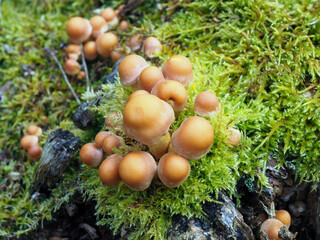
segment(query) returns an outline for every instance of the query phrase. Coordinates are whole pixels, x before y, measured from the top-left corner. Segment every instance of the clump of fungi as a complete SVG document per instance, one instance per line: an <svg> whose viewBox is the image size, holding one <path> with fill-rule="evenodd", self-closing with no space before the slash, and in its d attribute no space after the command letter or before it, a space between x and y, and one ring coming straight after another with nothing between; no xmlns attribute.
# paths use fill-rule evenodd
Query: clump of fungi
<svg viewBox="0 0 320 240"><path fill-rule="evenodd" d="M99 167L99 176L103 184L112 187L117 187L122 180L133 191L143 191L149 187L153 179L159 179L166 187L175 188L182 184L188 177L191 170L189 161L199 159L210 151L214 140L214 128L208 119L211 113L218 110L219 106L218 98L213 93L206 91L199 94L194 107L195 116L187 117L176 131L170 128L175 119L185 108L188 98L186 88L193 80L192 64L186 56L177 55L172 57L163 65L162 69L151 65L141 56L133 54L125 57L118 66L120 81L125 87L131 87L134 91L129 97L122 113L118 112L111 112L105 119L105 124L107 131L103 131L97 134L94 143L88 143L83 146L80 152L80 159L90 167ZM239 131L229 127L227 131L229 135L228 144L234 146L239 143L240 135L236 135ZM147 147L149 151L140 151L134 150L130 152L130 144L134 141ZM152 46L157 44L152 38ZM145 47L150 43L145 43Z"/></svg>
<svg viewBox="0 0 320 240"><path fill-rule="evenodd" d="M28 150L28 155L30 159L39 159L42 153L42 148L38 145L39 143L39 135L43 134L42 133L42 129L36 125L29 125L27 129L27 135L23 136L20 141L20 144L23 148Z"/></svg>

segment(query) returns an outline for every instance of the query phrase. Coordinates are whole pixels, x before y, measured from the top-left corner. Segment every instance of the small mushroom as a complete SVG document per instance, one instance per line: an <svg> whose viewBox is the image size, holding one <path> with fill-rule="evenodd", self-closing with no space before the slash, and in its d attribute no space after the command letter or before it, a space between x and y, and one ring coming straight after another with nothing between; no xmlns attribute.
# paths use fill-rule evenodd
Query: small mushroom
<svg viewBox="0 0 320 240"><path fill-rule="evenodd" d="M42 148L40 146L36 145L32 146L28 149L28 156L32 159L37 159L41 157L42 152Z"/></svg>
<svg viewBox="0 0 320 240"><path fill-rule="evenodd" d="M88 143L84 145L83 145L81 149L80 150L80 158L82 161L82 162L91 167L98 167L101 162L103 158L103 153L102 149L98 147L95 143Z"/></svg>
<svg viewBox="0 0 320 240"><path fill-rule="evenodd" d="M71 41L77 44L79 44L87 40L90 36L92 32L92 28L89 21L86 19L79 17L72 17L67 23L67 33Z"/></svg>
<svg viewBox="0 0 320 240"><path fill-rule="evenodd" d="M100 55L107 57L109 57L113 48L117 46L118 44L118 39L116 35L114 33L108 32L109 33L105 33L99 36L96 41L97 51Z"/></svg>
<svg viewBox="0 0 320 240"><path fill-rule="evenodd" d="M229 143L233 146L235 146L239 144L241 137L241 132L238 130L231 127L228 127L227 129L229 137L228 138Z"/></svg>
<svg viewBox="0 0 320 240"><path fill-rule="evenodd" d="M177 112L182 111L186 105L187 101L187 97L188 95L186 90L184 86L179 82L172 80L165 80L167 81L162 81L157 83L153 88L151 92L152 94L157 96L161 99L165 101L172 106L173 110Z"/></svg>
<svg viewBox="0 0 320 240"><path fill-rule="evenodd" d="M146 91L151 92L151 91L155 84L159 82L164 80L164 77L161 70L158 68L154 66L148 66L140 73L138 81L138 88Z"/></svg>
<svg viewBox="0 0 320 240"><path fill-rule="evenodd" d="M170 80L174 80L180 82L185 87L190 83L192 82L193 78L193 74L192 65L189 59L184 56L180 55L175 55L168 59L164 64L162 68L163 76L164 74L165 79Z"/></svg>
<svg viewBox="0 0 320 240"><path fill-rule="evenodd" d="M69 44L66 49L65 51L66 51L68 58L75 59L73 60L78 60L78 59L81 54L81 49L80 45L76 44Z"/></svg>
<svg viewBox="0 0 320 240"><path fill-rule="evenodd" d="M217 110L219 106L219 101L217 97L214 93L208 91L204 91L200 93L196 97L194 105L194 110L196 114L206 117L209 117L211 113Z"/></svg>
<svg viewBox="0 0 320 240"><path fill-rule="evenodd" d="M266 240L263 236L264 233L268 238L268 239L277 240L281 240L281 239L278 235L280 230L282 229L279 229L285 225L277 219L267 219L267 220L263 222L260 228L260 230L263 234L262 235L262 240Z"/></svg>
<svg viewBox="0 0 320 240"><path fill-rule="evenodd" d="M143 191L149 187L154 176L156 169L156 163L152 155L146 152L140 151L132 152L124 156L119 165L119 174L122 181L131 189L135 191Z"/></svg>
<svg viewBox="0 0 320 240"><path fill-rule="evenodd" d="M122 20L119 25L119 29L123 31L128 31L129 29L129 24L126 20Z"/></svg>
<svg viewBox="0 0 320 240"><path fill-rule="evenodd" d="M89 41L85 43L83 49L84 54L85 58L85 59L89 60L93 60L97 58L98 55L97 50L96 42L94 41Z"/></svg>
<svg viewBox="0 0 320 240"><path fill-rule="evenodd" d="M95 16L90 19L90 23L92 27L92 36L95 38L99 37L102 34L108 31L108 24L103 17L99 16Z"/></svg>
<svg viewBox="0 0 320 240"><path fill-rule="evenodd" d="M145 59L138 55L127 55L121 62L118 69L121 83L125 86L127 86L136 87L138 83L138 78L141 72L147 67L148 67L148 64Z"/></svg>
<svg viewBox="0 0 320 240"><path fill-rule="evenodd" d="M162 47L161 43L157 38L153 37L149 37L144 41L143 46L143 54L148 58L152 58L156 55L160 53L162 51Z"/></svg>
<svg viewBox="0 0 320 240"><path fill-rule="evenodd" d="M183 157L173 153L168 153L161 157L159 162L157 172L160 179L163 184L170 188L172 188L176 187L180 185L188 178L190 171L190 164L187 159Z"/></svg>
<svg viewBox="0 0 320 240"><path fill-rule="evenodd" d="M113 62L115 63L120 59L122 58L122 54L118 51L112 50L114 51L111 51L110 55Z"/></svg>
<svg viewBox="0 0 320 240"><path fill-rule="evenodd" d="M64 69L66 73L67 74L73 76L78 74L79 72L80 74L80 65L76 60L72 59L67 59L64 64Z"/></svg>
<svg viewBox="0 0 320 240"><path fill-rule="evenodd" d="M174 150L177 154L182 156L188 159L199 159L209 151L213 142L214 136L214 131L212 126L210 122L205 119L201 117L194 116L184 120L181 125L173 134L171 143Z"/></svg>
<svg viewBox="0 0 320 240"><path fill-rule="evenodd" d="M149 94L141 94L131 99L126 105L124 109L123 114L124 129L125 133L128 137L136 140L141 143L149 146L154 144L163 136L167 133L171 124L174 120L174 114L173 110L170 105L165 102L157 97L153 95Z"/></svg>
<svg viewBox="0 0 320 240"><path fill-rule="evenodd" d="M27 127L27 131L28 135L34 135L38 136L42 134L42 129L36 125L30 125Z"/></svg>
<svg viewBox="0 0 320 240"><path fill-rule="evenodd" d="M104 151L108 154L113 154L115 153L113 149L111 148L113 147L117 149L119 149L121 145L124 141L121 137L113 135L109 135L105 137L102 142L102 147Z"/></svg>
<svg viewBox="0 0 320 240"><path fill-rule="evenodd" d="M25 136L21 138L20 143L20 144L24 149L28 149L32 146L36 146L37 145L39 140L37 136L33 135L25 135Z"/></svg>
<svg viewBox="0 0 320 240"><path fill-rule="evenodd" d="M143 41L139 34L134 34L136 35L132 35L128 41L127 45L128 45L132 52L136 52L136 51L140 50L140 49L142 45Z"/></svg>
<svg viewBox="0 0 320 240"><path fill-rule="evenodd" d="M103 143L102 145L104 138L105 138L110 135L112 135L112 132L110 131L102 131L98 133L95 137L95 145L96 143L97 147L102 148L102 147Z"/></svg>
<svg viewBox="0 0 320 240"><path fill-rule="evenodd" d="M278 219L280 221L289 228L291 223L291 216L289 212L285 210L276 210L275 213L275 219Z"/></svg>
<svg viewBox="0 0 320 240"><path fill-rule="evenodd" d="M119 20L117 16L116 15L115 11L111 8L109 8L111 7L107 8L101 11L100 15L103 17L110 27L112 27L118 24Z"/></svg>
<svg viewBox="0 0 320 240"><path fill-rule="evenodd" d="M119 165L122 158L120 155L114 154L112 155L111 155L104 160L99 167L99 177L103 184L104 184L110 187L118 187L119 184L121 180L119 174Z"/></svg>

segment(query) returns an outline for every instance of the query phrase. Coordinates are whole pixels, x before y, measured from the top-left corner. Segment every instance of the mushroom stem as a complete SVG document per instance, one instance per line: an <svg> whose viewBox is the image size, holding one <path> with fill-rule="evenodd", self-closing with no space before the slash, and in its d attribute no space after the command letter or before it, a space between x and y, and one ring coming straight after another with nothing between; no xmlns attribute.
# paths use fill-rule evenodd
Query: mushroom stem
<svg viewBox="0 0 320 240"><path fill-rule="evenodd" d="M57 58L52 51L48 51L50 52L50 54L58 66L62 74L64 79L72 93L74 97L80 106L81 103L72 86L68 79L66 74L61 64L60 63Z"/></svg>
<svg viewBox="0 0 320 240"><path fill-rule="evenodd" d="M88 71L87 66L85 59L85 57L83 47L83 43L81 44L81 48L82 64L83 64L86 75L86 82L87 88L87 92L90 91L90 84Z"/></svg>

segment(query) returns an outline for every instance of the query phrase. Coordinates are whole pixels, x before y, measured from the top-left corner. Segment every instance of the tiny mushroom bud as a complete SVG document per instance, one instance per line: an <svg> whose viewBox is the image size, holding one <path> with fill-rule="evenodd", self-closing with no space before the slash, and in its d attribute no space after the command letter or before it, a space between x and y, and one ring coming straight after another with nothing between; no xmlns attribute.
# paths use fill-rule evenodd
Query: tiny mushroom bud
<svg viewBox="0 0 320 240"><path fill-rule="evenodd" d="M134 52L139 50L141 48L143 40L141 39L139 34L134 34L136 35L132 35L130 39L128 41L128 45L131 50L132 51Z"/></svg>
<svg viewBox="0 0 320 240"><path fill-rule="evenodd" d="M81 149L80 150L80 158L82 161L82 162L91 167L98 167L101 162L103 158L103 153L102 149L98 147L95 143L88 143L84 145L83 145Z"/></svg>
<svg viewBox="0 0 320 240"><path fill-rule="evenodd" d="M211 113L217 110L219 106L219 101L217 97L214 93L208 91L204 91L200 93L199 93L196 98L195 100L194 109L195 113L196 113L202 116L209 117Z"/></svg>
<svg viewBox="0 0 320 240"><path fill-rule="evenodd" d="M64 64L64 69L67 74L72 76L77 75L80 71L80 65L76 60L72 59L67 59L65 63Z"/></svg>
<svg viewBox="0 0 320 240"><path fill-rule="evenodd" d="M158 68L154 66L148 66L141 72L139 76L138 85L139 89L141 89L151 92L151 91L155 84L159 82L164 80L164 77L161 70Z"/></svg>
<svg viewBox="0 0 320 240"><path fill-rule="evenodd" d="M275 213L275 219L278 219L280 221L289 228L291 223L291 217L289 212L285 210L276 210Z"/></svg>
<svg viewBox="0 0 320 240"><path fill-rule="evenodd" d="M122 20L119 25L119 29L123 31L128 31L129 29L129 23L127 21L123 20Z"/></svg>
<svg viewBox="0 0 320 240"><path fill-rule="evenodd" d="M102 143L104 139L105 138L110 135L112 135L112 132L110 131L102 131L98 133L95 137L95 145L96 143L97 147L102 148Z"/></svg>
<svg viewBox="0 0 320 240"><path fill-rule="evenodd" d="M83 49L84 54L85 58L85 59L89 60L93 60L97 58L98 55L97 50L96 42L94 41L89 41L85 43Z"/></svg>
<svg viewBox="0 0 320 240"><path fill-rule="evenodd" d="M151 92L152 94L157 96L171 105L174 111L178 112L183 110L187 102L187 97L188 95L186 90L184 86L179 82L172 80L165 80L167 81L162 81L157 83L153 88Z"/></svg>
<svg viewBox="0 0 320 240"><path fill-rule="evenodd" d="M136 140L141 143L149 146L154 144L163 136L167 133L171 124L174 120L174 112L170 105L165 102L157 97L153 95L149 94L141 94L131 99L126 105L124 109L123 114L124 129L125 133L128 137Z"/></svg>
<svg viewBox="0 0 320 240"><path fill-rule="evenodd" d="M124 158L120 161L119 168L119 174L122 181L130 188L135 191L143 191L149 187L154 176L156 169L156 163L152 155L146 152L140 151L132 152L123 157Z"/></svg>
<svg viewBox="0 0 320 240"><path fill-rule="evenodd" d="M76 44L69 44L66 49L65 51L66 51L68 58L71 58L75 60L79 60L78 59L81 54L81 49L80 45Z"/></svg>
<svg viewBox="0 0 320 240"><path fill-rule="evenodd" d="M277 219L267 219L267 220L263 222L260 228L260 231L266 235L267 235L268 239L277 240L281 240L281 239L278 235L281 227L285 225ZM262 240L266 240L262 234Z"/></svg>
<svg viewBox="0 0 320 240"><path fill-rule="evenodd" d="M187 86L189 82L192 82L193 78L193 74L192 65L189 59L184 56L180 55L176 55L168 59L164 64L162 68L163 76L164 74L165 79L179 81L185 87Z"/></svg>
<svg viewBox="0 0 320 240"><path fill-rule="evenodd" d="M29 125L27 128L27 133L30 135L34 135L38 136L42 134L42 129L36 125Z"/></svg>
<svg viewBox="0 0 320 240"><path fill-rule="evenodd" d="M103 184L104 184L110 187L118 187L119 184L121 179L120 180L119 171L119 164L122 158L120 155L114 154L106 158L99 167L99 177Z"/></svg>
<svg viewBox="0 0 320 240"><path fill-rule="evenodd" d="M32 146L28 149L28 156L32 159L37 159L41 157L42 152L42 148L40 146L36 145Z"/></svg>
<svg viewBox="0 0 320 240"><path fill-rule="evenodd" d="M100 16L95 16L90 19L90 23L92 27L92 36L95 38L99 37L102 34L108 31L108 25L104 18Z"/></svg>
<svg viewBox="0 0 320 240"><path fill-rule="evenodd" d="M141 72L147 67L148 67L148 64L145 59L138 55L127 55L121 62L118 69L121 83L125 86L129 86L133 87L137 86L138 82L138 78Z"/></svg>
<svg viewBox="0 0 320 240"><path fill-rule="evenodd" d="M227 129L229 137L228 140L232 146L235 146L239 144L241 136L241 132L238 130L231 127L228 127Z"/></svg>
<svg viewBox="0 0 320 240"><path fill-rule="evenodd" d="M116 35L110 32L106 33L105 33L99 36L96 41L97 50L100 55L107 57L109 57L111 52L115 46L116 47L118 44L118 39Z"/></svg>
<svg viewBox="0 0 320 240"><path fill-rule="evenodd" d="M111 51L111 55L110 53L112 61L115 63L122 57L122 54L118 51L113 51L115 50Z"/></svg>
<svg viewBox="0 0 320 240"><path fill-rule="evenodd" d="M115 15L115 13L113 9L109 7L101 11L100 15L106 20L104 21L110 22L114 19Z"/></svg>
<svg viewBox="0 0 320 240"><path fill-rule="evenodd" d="M143 54L148 58L153 58L155 54L156 55L159 54L162 50L162 46L160 41L157 38L153 37L149 37L144 41L143 46Z"/></svg>
<svg viewBox="0 0 320 240"><path fill-rule="evenodd" d="M133 98L139 95L145 94L149 94L150 93L144 90L138 90L134 91L129 97L128 100L129 101Z"/></svg>
<svg viewBox="0 0 320 240"><path fill-rule="evenodd" d="M174 149L177 154L182 156L188 159L199 159L209 151L213 142L214 136L214 131L212 126L209 121L201 117L195 116L188 118L182 122L181 126L173 133L171 142Z"/></svg>
<svg viewBox="0 0 320 240"><path fill-rule="evenodd" d="M114 154L114 150L111 148L113 147L117 149L119 149L121 145L124 141L121 137L113 135L109 135L104 138L102 142L102 147L105 152L109 154Z"/></svg>
<svg viewBox="0 0 320 240"><path fill-rule="evenodd" d="M77 78L81 80L85 78L86 77L86 73L84 71L80 71L77 75Z"/></svg>
<svg viewBox="0 0 320 240"><path fill-rule="evenodd" d="M70 19L67 24L67 33L72 42L79 44L87 40L90 36L92 32L92 28L89 21L86 19L79 17L74 17Z"/></svg>
<svg viewBox="0 0 320 240"><path fill-rule="evenodd" d="M32 146L34 146L38 144L38 137L34 135L26 135L20 140L20 144L23 148L28 149Z"/></svg>
<svg viewBox="0 0 320 240"><path fill-rule="evenodd" d="M163 184L170 188L172 188L176 187L180 185L188 178L190 171L190 164L187 159L183 157L173 153L168 153L161 157L161 158L158 165L158 175Z"/></svg>

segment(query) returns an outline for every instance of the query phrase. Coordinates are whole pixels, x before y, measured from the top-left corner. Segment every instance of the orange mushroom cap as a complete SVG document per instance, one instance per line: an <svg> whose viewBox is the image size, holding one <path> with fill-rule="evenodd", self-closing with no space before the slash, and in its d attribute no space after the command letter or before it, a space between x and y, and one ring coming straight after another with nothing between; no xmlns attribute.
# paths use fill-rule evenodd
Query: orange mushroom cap
<svg viewBox="0 0 320 240"><path fill-rule="evenodd" d="M89 38L92 32L92 28L89 21L86 19L79 17L72 17L67 23L67 33L71 41L77 44L79 44L83 42Z"/></svg>
<svg viewBox="0 0 320 240"><path fill-rule="evenodd" d="M135 52L139 50L141 48L143 41L139 34L134 34L136 35L132 35L128 41L128 45L131 50L131 51Z"/></svg>
<svg viewBox="0 0 320 240"><path fill-rule="evenodd" d="M152 94L157 96L171 105L174 111L182 111L186 105L187 101L187 97L188 95L186 90L184 86L179 82L172 80L168 80L164 81L161 81L156 84L153 88L151 92Z"/></svg>
<svg viewBox="0 0 320 240"><path fill-rule="evenodd" d="M121 62L118 69L121 83L125 86L129 86L133 87L137 85L138 81L138 78L141 72L147 67L148 67L148 64L145 59L138 55L127 55Z"/></svg>
<svg viewBox="0 0 320 240"><path fill-rule="evenodd" d="M129 101L133 98L139 95L145 94L149 94L150 93L144 90L138 90L134 91L129 97L128 100Z"/></svg>
<svg viewBox="0 0 320 240"><path fill-rule="evenodd" d="M239 144L241 137L241 132L238 130L231 127L228 127L227 129L229 136L228 140L232 146L235 146Z"/></svg>
<svg viewBox="0 0 320 240"><path fill-rule="evenodd" d="M97 147L102 148L102 143L105 137L106 138L108 136L114 134L110 131L102 131L98 133L95 137L95 145L96 143Z"/></svg>
<svg viewBox="0 0 320 240"><path fill-rule="evenodd" d="M170 105L165 102L157 97L153 95L149 94L143 94L134 97L127 103L124 109L123 113L124 129L125 133L128 137L136 140L141 143L148 145L152 145L156 143L159 139L167 133L171 123L174 121L174 114L173 110Z"/></svg>
<svg viewBox="0 0 320 240"><path fill-rule="evenodd" d="M119 25L119 29L123 31L128 31L129 29L129 23L127 21L123 20L122 20Z"/></svg>
<svg viewBox="0 0 320 240"><path fill-rule="evenodd" d="M81 54L81 49L80 45L76 44L69 44L66 49L65 51L66 51L68 58L71 58L75 60L79 60L78 59Z"/></svg>
<svg viewBox="0 0 320 240"><path fill-rule="evenodd" d="M119 184L121 180L120 178L119 171L119 165L122 158L120 155L114 154L112 155L111 155L104 160L99 167L99 177L103 184L104 184L110 187L118 187Z"/></svg>
<svg viewBox="0 0 320 240"><path fill-rule="evenodd" d="M94 41L89 41L85 43L83 48L85 59L89 60L93 60L97 58L98 55L97 50L96 42Z"/></svg>
<svg viewBox="0 0 320 240"><path fill-rule="evenodd" d="M41 157L42 152L42 148L40 146L36 145L32 146L28 149L28 156L32 159L37 159Z"/></svg>
<svg viewBox="0 0 320 240"><path fill-rule="evenodd" d="M168 59L164 64L162 68L163 76L164 74L165 79L179 81L185 87L187 86L189 82L192 82L193 78L193 74L192 65L189 59L184 56L180 55L176 55Z"/></svg>
<svg viewBox="0 0 320 240"><path fill-rule="evenodd" d="M35 125L30 125L27 127L27 131L28 135L34 135L38 136L42 134L42 130L39 126Z"/></svg>
<svg viewBox="0 0 320 240"><path fill-rule="evenodd" d="M278 219L280 221L289 228L291 223L291 216L289 212L285 210L276 210L275 213L275 219Z"/></svg>
<svg viewBox="0 0 320 240"><path fill-rule="evenodd" d="M115 63L121 58L122 58L122 53L118 52L120 51L113 51L115 50L111 51L111 53L110 53L112 61Z"/></svg>
<svg viewBox="0 0 320 240"><path fill-rule="evenodd" d="M39 140L37 136L33 135L25 135L25 136L21 138L20 143L20 144L23 148L28 149L32 146L33 146L37 145Z"/></svg>
<svg viewBox="0 0 320 240"><path fill-rule="evenodd" d="M100 55L107 57L109 57L111 52L115 46L116 47L118 44L118 39L116 35L114 33L108 32L109 33L105 33L99 36L96 41L97 51Z"/></svg>
<svg viewBox="0 0 320 240"><path fill-rule="evenodd" d="M278 220L276 219L267 219L267 220L263 222L260 228L260 231L265 233L268 237L269 239L276 240L280 240L282 239L278 236L279 232L280 231L282 226L284 226L284 224ZM264 236L263 238L262 236L262 240L265 240Z"/></svg>
<svg viewBox="0 0 320 240"><path fill-rule="evenodd" d="M143 54L148 58L152 58L156 55L160 53L162 51L162 47L161 43L157 38L153 37L149 37L144 41L143 46Z"/></svg>
<svg viewBox="0 0 320 240"><path fill-rule="evenodd" d="M212 126L210 122L203 118L198 116L194 116L184 120L179 128L173 133L171 142L172 146L177 154L182 156L188 159L199 159L209 151L213 142L214 136L214 131Z"/></svg>
<svg viewBox="0 0 320 240"><path fill-rule="evenodd" d="M117 149L119 149L121 145L122 142L124 142L123 138L122 138L118 136L113 135L109 135L104 138L102 142L102 147L105 152L109 154L114 154L114 150L111 148L113 147Z"/></svg>
<svg viewBox="0 0 320 240"><path fill-rule="evenodd" d="M196 98L195 100L194 109L195 113L199 114L199 115L207 117L211 115L209 114L217 110L219 106L219 101L217 97L214 93L208 91L204 91L200 93L199 93Z"/></svg>
<svg viewBox="0 0 320 240"><path fill-rule="evenodd" d="M159 82L164 80L164 77L161 70L158 68L154 66L148 66L140 73L138 81L138 88L141 89L151 92L151 91L155 84L156 84Z"/></svg>
<svg viewBox="0 0 320 240"><path fill-rule="evenodd" d="M176 187L180 185L188 178L190 171L190 164L187 159L183 157L173 153L168 153L163 156L160 159L157 172L159 177L163 184L170 188L172 188Z"/></svg>
<svg viewBox="0 0 320 240"><path fill-rule="evenodd" d="M98 147L95 143L88 143L84 145L83 145L81 149L80 150L80 158L82 161L82 162L91 167L98 167L101 162L103 158L103 153L102 149Z"/></svg>
<svg viewBox="0 0 320 240"><path fill-rule="evenodd" d="M154 159L151 154L141 151L136 152L132 152L124 156L119 165L119 174L121 179L127 186L133 190L138 191L143 191L149 187L154 176L156 169L156 163Z"/></svg>
<svg viewBox="0 0 320 240"><path fill-rule="evenodd" d="M95 38L99 37L102 34L108 31L108 25L104 18L101 16L95 16L90 19L90 23L92 27L92 36Z"/></svg>
<svg viewBox="0 0 320 240"><path fill-rule="evenodd" d="M72 59L67 59L64 64L64 69L67 74L72 76L76 75L81 71L80 69L80 65L76 60Z"/></svg>

